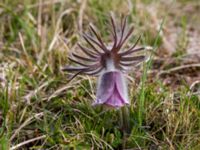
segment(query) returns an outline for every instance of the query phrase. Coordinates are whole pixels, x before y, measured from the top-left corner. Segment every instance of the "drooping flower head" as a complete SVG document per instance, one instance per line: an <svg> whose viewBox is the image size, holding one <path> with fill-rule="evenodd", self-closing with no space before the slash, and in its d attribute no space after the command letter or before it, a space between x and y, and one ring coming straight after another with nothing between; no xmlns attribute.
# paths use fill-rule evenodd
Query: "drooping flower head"
<svg viewBox="0 0 200 150"><path fill-rule="evenodd" d="M112 28L110 32L112 34L113 40L112 44L110 45L105 44L100 36L100 35L91 23L89 28L93 36L90 34L83 34L84 39L90 47L90 48L84 46L78 43L78 46L85 56L79 55L73 52L69 58L69 60L79 65L77 67L69 66L63 68L64 71L75 72L74 78L77 74L95 75L99 75L99 80L97 90L97 98L93 105L103 104L108 105L114 107L120 107L126 105L124 104L129 104L127 87L126 82L124 77L124 73L134 65L136 65L146 59L144 55L138 55L134 56L135 53L146 49L143 47L136 47L137 43L139 42L140 38L138 38L136 42L130 47L124 50L124 45L130 37L134 29L133 27L127 28L127 17L122 18L119 27L114 19L111 15L110 20L110 27Z"/></svg>

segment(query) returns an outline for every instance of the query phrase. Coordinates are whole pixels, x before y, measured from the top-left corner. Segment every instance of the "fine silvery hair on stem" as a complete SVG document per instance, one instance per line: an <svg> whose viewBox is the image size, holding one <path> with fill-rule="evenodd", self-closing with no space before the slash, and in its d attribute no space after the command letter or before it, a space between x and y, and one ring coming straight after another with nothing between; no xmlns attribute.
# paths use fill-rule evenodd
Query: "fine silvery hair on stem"
<svg viewBox="0 0 200 150"><path fill-rule="evenodd" d="M97 75L108 68L109 67L107 61L108 60L112 60L112 61L114 68L123 72L124 72L128 69L134 65L136 65L141 62L145 59L145 55L139 55L133 56L132 54L145 49L144 47L136 47L140 39L140 37L138 38L134 44L125 50L122 50L122 49L127 41L131 36L133 32L134 28L132 27L129 28L127 25L127 17L122 17L120 22L118 26L116 22L115 19L111 14L110 18L110 22L109 25L112 29L109 31L112 35L112 45L106 45L103 41L100 35L92 24L90 24L89 29L92 34L93 35L84 33L83 36L84 39L89 46L90 48L84 46L80 44L77 45L80 49L85 55L86 56L82 56L77 54L73 52L69 58L70 61L75 63L79 65L76 67L71 66L67 66L62 69L63 71L74 72L75 72L74 77L79 74L93 75Z"/></svg>

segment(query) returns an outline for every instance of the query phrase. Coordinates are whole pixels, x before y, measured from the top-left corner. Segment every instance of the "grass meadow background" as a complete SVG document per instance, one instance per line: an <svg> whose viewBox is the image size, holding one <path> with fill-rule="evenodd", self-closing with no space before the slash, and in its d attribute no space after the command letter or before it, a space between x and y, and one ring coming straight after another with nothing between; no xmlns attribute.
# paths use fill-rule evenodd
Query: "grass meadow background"
<svg viewBox="0 0 200 150"><path fill-rule="evenodd" d="M200 144L200 21L200 0L194 0L102 0L0 0L0 145L1 150L41 149L50 150L70 149L84 150L88 149L95 150L101 149L116 150L126 149L133 150L200 150ZM132 70L127 76L129 83L129 92L131 104L128 108L129 110L131 134L124 134L119 125L119 110L107 109L100 107L92 107L91 104L95 98L97 77L79 76L70 82L67 82L71 72L62 72L60 68L70 63L67 58L70 53L77 49L77 41L82 43L81 32L88 32L88 26L91 21L98 28L102 38L106 41L110 39L108 26L109 14L111 10L119 21L121 14L128 15L128 25L134 25L135 31L129 43L133 43L141 34L141 40L139 45L152 47L153 49L150 55L151 60Z"/></svg>

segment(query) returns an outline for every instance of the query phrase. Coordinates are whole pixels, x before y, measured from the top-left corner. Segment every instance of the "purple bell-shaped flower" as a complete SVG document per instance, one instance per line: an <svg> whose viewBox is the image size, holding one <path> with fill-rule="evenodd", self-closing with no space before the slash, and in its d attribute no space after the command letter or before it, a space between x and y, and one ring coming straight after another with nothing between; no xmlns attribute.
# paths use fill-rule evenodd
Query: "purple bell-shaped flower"
<svg viewBox="0 0 200 150"><path fill-rule="evenodd" d="M104 44L100 36L96 31L93 25L90 25L90 31L96 36L94 37L89 34L83 34L83 37L88 44L91 48L91 49L83 46L79 44L78 45L80 49L84 54L84 56L73 53L69 59L73 62L79 65L79 67L72 67L68 66L63 68L64 71L72 71L77 73L73 77L79 74L94 75L98 75L99 77L97 89L96 99L93 105L107 105L116 108L118 108L130 103L129 101L126 80L124 76L127 70L134 65L136 65L145 60L145 56L141 55L132 55L139 51L144 50L144 47L135 48L140 38L136 42L133 46L124 50L123 46L133 32L133 27L128 29L127 22L126 18L122 19L119 27L116 26L116 22L112 16L110 21L112 29L111 33L113 37L113 42L112 46Z"/></svg>
<svg viewBox="0 0 200 150"><path fill-rule="evenodd" d="M114 107L120 107L126 105L124 104L129 104L128 93L126 83L123 75L124 74L119 71L109 71L111 72L106 72L102 74L99 78L99 82L98 84L96 101L95 101L94 105L103 104Z"/></svg>

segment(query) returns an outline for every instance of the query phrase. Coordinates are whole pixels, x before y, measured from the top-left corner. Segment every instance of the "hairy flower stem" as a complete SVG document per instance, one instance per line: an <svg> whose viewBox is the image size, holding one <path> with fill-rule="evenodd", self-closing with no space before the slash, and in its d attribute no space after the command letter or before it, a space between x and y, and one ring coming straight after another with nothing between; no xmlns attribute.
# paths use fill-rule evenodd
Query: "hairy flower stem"
<svg viewBox="0 0 200 150"><path fill-rule="evenodd" d="M124 150L126 146L126 144L127 135L129 135L131 131L130 124L129 111L127 106L122 107L119 111L120 122L120 126L123 132L123 141L122 146Z"/></svg>
<svg viewBox="0 0 200 150"><path fill-rule="evenodd" d="M130 128L130 124L129 111L127 106L125 106L121 108L120 111L120 124L121 128L126 136L127 133L128 134L130 134L131 130Z"/></svg>

